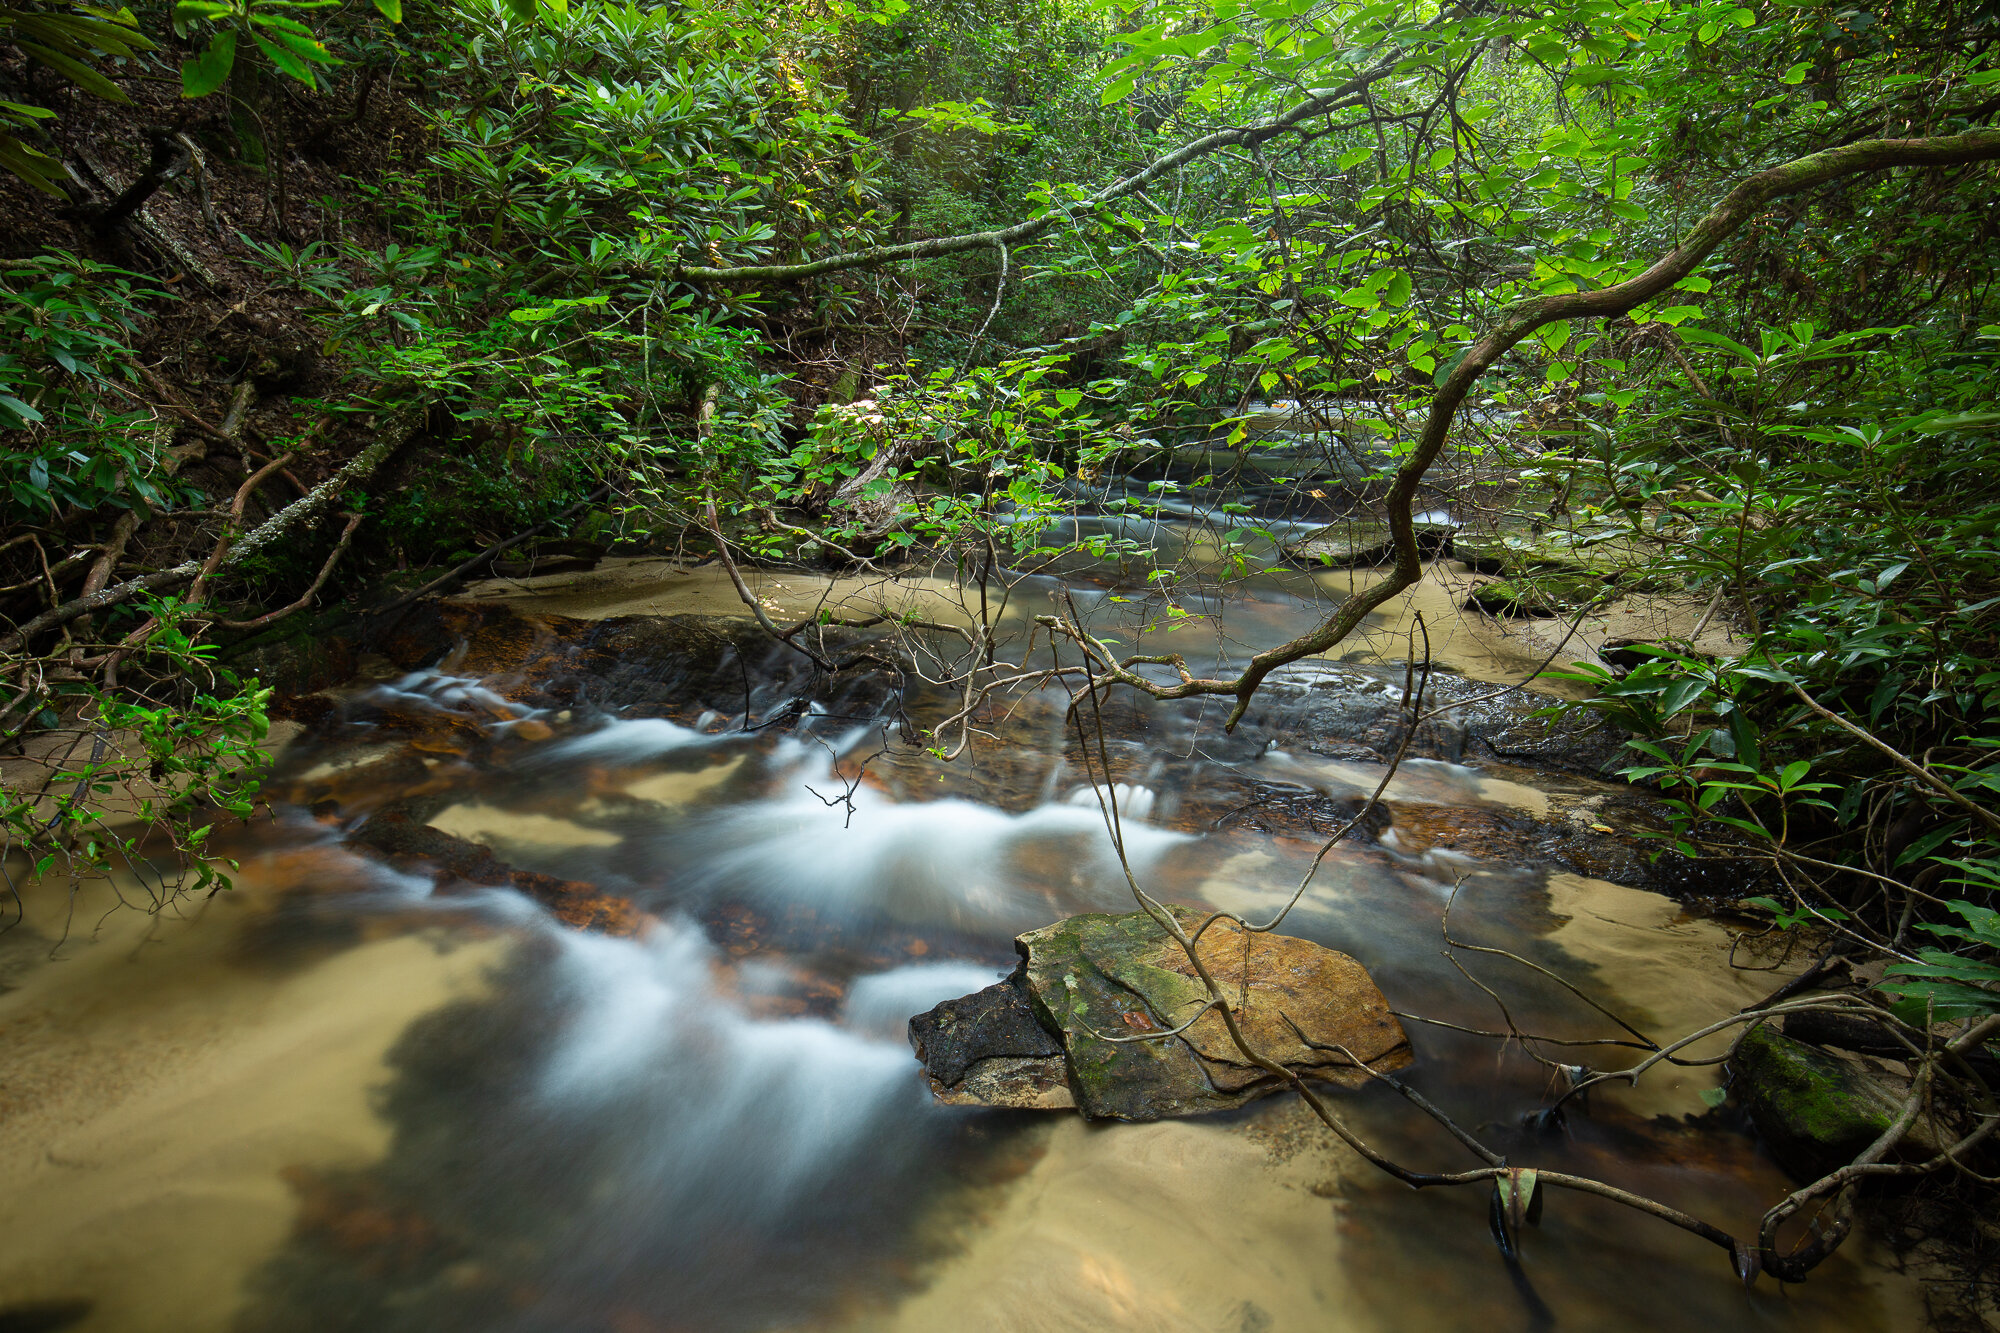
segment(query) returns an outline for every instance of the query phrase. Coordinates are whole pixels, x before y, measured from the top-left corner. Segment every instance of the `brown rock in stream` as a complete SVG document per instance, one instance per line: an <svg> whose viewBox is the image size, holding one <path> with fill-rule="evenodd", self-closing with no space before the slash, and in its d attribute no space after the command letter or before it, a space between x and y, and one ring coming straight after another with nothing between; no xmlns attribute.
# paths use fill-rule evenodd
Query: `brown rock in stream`
<svg viewBox="0 0 2000 1333"><path fill-rule="evenodd" d="M508 885L545 906L557 919L570 926L622 937L637 934L644 918L627 898L605 893L590 883L565 880L509 866L495 855L492 849L431 827L398 801L389 803L348 834L348 840L384 853L393 864L403 868L430 868L448 877L476 885Z"/></svg>
<svg viewBox="0 0 2000 1333"><path fill-rule="evenodd" d="M1238 1048L1219 1012L1199 1013L1208 993L1183 949L1146 913L1078 915L1018 937L1023 966L1005 982L913 1018L910 1036L940 1101L1037 1109L1077 1108L1086 1116L1140 1121L1226 1110L1290 1085ZM1197 944L1202 962L1231 1003L1230 1012L1249 1047L1298 1076L1353 1087L1371 1077L1355 1060L1382 1071L1400 1068L1411 1059L1407 1038L1372 979L1354 959L1297 937L1245 932L1230 922L1216 922ZM1166 1032L1193 1019L1185 1033L1152 1041L1110 1040ZM1203 918L1176 907L1182 929L1191 932Z"/></svg>
<svg viewBox="0 0 2000 1333"><path fill-rule="evenodd" d="M1411 1059L1406 1035L1367 971L1352 957L1300 938L1273 933L1246 933L1233 920L1213 924L1199 942L1198 953L1216 982L1233 1001L1230 1012L1248 1046L1272 1061L1320 1080L1358 1088L1371 1077L1335 1047L1343 1047L1361 1061L1383 1071L1405 1066ZM1243 1055L1220 1014L1212 1009L1194 1022L1186 1037L1217 1087L1234 1091L1275 1077ZM1160 965L1199 986L1199 977L1184 950L1170 940L1160 952Z"/></svg>

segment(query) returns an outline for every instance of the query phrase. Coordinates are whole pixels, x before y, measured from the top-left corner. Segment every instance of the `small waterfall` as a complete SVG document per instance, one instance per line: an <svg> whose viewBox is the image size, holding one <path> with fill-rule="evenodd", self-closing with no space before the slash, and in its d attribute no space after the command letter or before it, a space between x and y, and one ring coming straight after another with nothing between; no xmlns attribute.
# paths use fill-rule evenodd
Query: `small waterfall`
<svg viewBox="0 0 2000 1333"><path fill-rule="evenodd" d="M406 674L395 681L375 686L358 694L353 702L394 711L432 712L464 716L518 719L539 715L540 710L526 709L508 700L474 679L456 676L432 668Z"/></svg>
<svg viewBox="0 0 2000 1333"><path fill-rule="evenodd" d="M551 973L554 1002L564 1017L536 1081L544 1104L563 1115L638 1114L672 1131L636 1137L621 1152L620 1177L645 1182L645 1193L672 1215L688 1213L779 1213L841 1171L887 1120L922 1111L922 1091L911 1077L907 1043L875 1039L819 1019L754 1020L719 996L712 979L713 950L694 923L670 920L639 941L555 930L559 955Z"/></svg>
<svg viewBox="0 0 2000 1333"><path fill-rule="evenodd" d="M860 1036L879 1041L906 1042L909 1019L946 1000L981 990L1004 978L1005 971L962 962L950 961L924 964L911 964L854 980L842 1012L843 1026Z"/></svg>
<svg viewBox="0 0 2000 1333"><path fill-rule="evenodd" d="M585 734L551 744L535 755L531 761L534 767L570 763L594 763L612 765L636 765L654 761L677 751L713 745L727 739L727 734L718 735L691 729L662 718L617 719Z"/></svg>
<svg viewBox="0 0 2000 1333"><path fill-rule="evenodd" d="M1101 801L1108 804L1114 801L1122 823L1126 822L1141 823L1149 819L1157 800L1157 793L1149 787L1118 782L1107 792L1088 786L1075 790L1067 799L1067 804L1083 807L1092 811L1102 813Z"/></svg>
<svg viewBox="0 0 2000 1333"><path fill-rule="evenodd" d="M759 901L807 904L832 920L882 918L907 926L941 925L973 934L1012 934L1076 910L1122 910L1131 902L1099 809L1073 799L1015 814L957 799L896 804L862 783L851 790L827 771L808 776L801 769L773 799L738 807L670 839L673 850L687 867L689 882L707 892L749 896ZM1151 803L1149 790L1132 787L1121 792L1126 850L1136 872L1143 873L1167 850L1189 838L1137 822Z"/></svg>

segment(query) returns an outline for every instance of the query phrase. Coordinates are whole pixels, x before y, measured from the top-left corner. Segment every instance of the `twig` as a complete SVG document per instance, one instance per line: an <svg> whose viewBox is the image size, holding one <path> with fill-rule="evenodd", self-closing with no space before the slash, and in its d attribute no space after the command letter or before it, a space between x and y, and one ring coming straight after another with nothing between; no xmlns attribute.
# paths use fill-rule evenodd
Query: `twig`
<svg viewBox="0 0 2000 1333"><path fill-rule="evenodd" d="M232 437L220 427L208 421L191 408L182 403L153 369L134 358L128 363L139 376L158 396L162 405L189 424L218 442L232 442Z"/></svg>
<svg viewBox="0 0 2000 1333"><path fill-rule="evenodd" d="M1462 880L1453 886L1441 917L1441 931L1448 947L1503 957L1553 981L1644 1044L1647 1049L1657 1052L1661 1049L1658 1043L1595 1000L1573 983L1546 967L1522 956L1497 947L1473 944L1454 939L1450 933L1449 918L1463 884Z"/></svg>
<svg viewBox="0 0 2000 1333"><path fill-rule="evenodd" d="M249 498L263 481L273 473L279 471L293 456L287 452L251 474L239 487L235 494L220 537L195 579L188 596L189 604L199 604L203 599L207 581L221 563L228 549L236 527L241 521ZM232 415L241 416L232 409Z"/></svg>
<svg viewBox="0 0 2000 1333"><path fill-rule="evenodd" d="M325 561L313 582L297 600L283 608L249 620L237 621L226 620L218 622L221 627L234 630L261 628L305 608L327 580L335 564L350 546L356 531L366 515L356 513L348 516L348 521L336 545Z"/></svg>
<svg viewBox="0 0 2000 1333"><path fill-rule="evenodd" d="M1888 758L1900 768L1971 815L1992 830L2000 831L2000 816L1974 802L1923 766L1918 764L1870 732L1820 704L1794 680L1790 685L1794 693L1817 715L1853 735Z"/></svg>

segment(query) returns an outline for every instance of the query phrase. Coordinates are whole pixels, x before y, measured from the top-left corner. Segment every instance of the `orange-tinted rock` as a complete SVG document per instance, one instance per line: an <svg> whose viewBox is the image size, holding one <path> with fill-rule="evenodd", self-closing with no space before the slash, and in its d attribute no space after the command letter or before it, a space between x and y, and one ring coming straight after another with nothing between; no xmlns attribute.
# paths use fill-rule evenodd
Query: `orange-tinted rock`
<svg viewBox="0 0 2000 1333"><path fill-rule="evenodd" d="M1535 820L1514 810L1495 806L1431 804L1396 802L1390 806L1397 850L1416 855L1436 847L1503 861L1513 858L1538 830Z"/></svg>
<svg viewBox="0 0 2000 1333"><path fill-rule="evenodd" d="M424 1270L456 1255L457 1250L428 1218L390 1199L384 1190L364 1177L340 1181L303 1167L292 1167L280 1172L298 1198L293 1232L298 1239L307 1240L345 1259L362 1273L377 1280Z"/></svg>
<svg viewBox="0 0 2000 1333"><path fill-rule="evenodd" d="M1249 1047L1274 1062L1354 1087L1370 1078L1337 1048L1345 1048L1355 1059L1383 1072L1407 1066L1411 1057L1407 1037L1372 978L1354 958L1300 938L1271 933L1247 933L1230 920L1213 923L1198 941L1198 955L1231 1003L1230 1012ZM1219 1087L1242 1087L1271 1075L1243 1054L1219 1013L1210 1011L1195 1022L1185 1036ZM1167 970L1196 981L1194 966L1178 943L1166 941L1158 963Z"/></svg>

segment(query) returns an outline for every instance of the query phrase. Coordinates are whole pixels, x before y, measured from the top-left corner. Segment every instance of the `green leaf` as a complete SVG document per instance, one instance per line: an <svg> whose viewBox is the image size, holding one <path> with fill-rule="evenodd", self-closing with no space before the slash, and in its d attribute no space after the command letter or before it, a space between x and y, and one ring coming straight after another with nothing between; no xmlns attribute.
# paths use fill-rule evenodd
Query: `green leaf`
<svg viewBox="0 0 2000 1333"><path fill-rule="evenodd" d="M256 46L279 71L310 87L315 87L315 79L310 65L298 54L288 48L257 33L251 33L252 39Z"/></svg>
<svg viewBox="0 0 2000 1333"><path fill-rule="evenodd" d="M15 44L22 52L38 62L62 74L82 89L106 100L121 103L130 103L128 96L93 66L61 52L39 44L16 39Z"/></svg>
<svg viewBox="0 0 2000 1333"><path fill-rule="evenodd" d="M190 99L204 97L218 90L226 80L233 66L237 33L232 29L224 29L215 34L206 50L200 55L182 63L183 97Z"/></svg>
<svg viewBox="0 0 2000 1333"><path fill-rule="evenodd" d="M1667 689L1661 701L1660 708L1662 717L1669 718L1679 713L1703 695L1707 688L1707 682L1697 677L1689 677L1677 680Z"/></svg>
<svg viewBox="0 0 2000 1333"><path fill-rule="evenodd" d="M1705 329L1690 328L1682 330L1680 335L1684 340L1723 348L1733 353L1746 362L1754 363L1759 360L1758 354L1743 344L1727 337Z"/></svg>
<svg viewBox="0 0 2000 1333"><path fill-rule="evenodd" d="M1915 839L1899 853L1894 862L1897 867L1920 861L1946 842L1963 832L1965 825L1964 820L1954 820Z"/></svg>
<svg viewBox="0 0 2000 1333"><path fill-rule="evenodd" d="M374 0L375 7L389 22L399 24L402 20L402 9L401 0Z"/></svg>
<svg viewBox="0 0 2000 1333"><path fill-rule="evenodd" d="M1970 411L1946 415L1927 417L1911 428L1923 434L1931 434L1958 429L1982 429L2000 424L2000 412L1990 411Z"/></svg>
<svg viewBox="0 0 2000 1333"><path fill-rule="evenodd" d="M1509 1230L1517 1236L1523 1225L1538 1225L1542 1210L1542 1193L1539 1189L1538 1172L1531 1168L1509 1168L1506 1174L1495 1178L1500 1203L1505 1212Z"/></svg>
<svg viewBox="0 0 2000 1333"><path fill-rule="evenodd" d="M1759 754L1758 731L1755 725L1741 709L1735 709L1730 713L1728 721L1731 739L1739 759L1747 764L1754 765L1758 763Z"/></svg>
<svg viewBox="0 0 2000 1333"><path fill-rule="evenodd" d="M67 198L61 185L67 177L59 162L21 142L11 134L0 129L0 166L42 192L59 199ZM0 394L0 403L20 401Z"/></svg>

